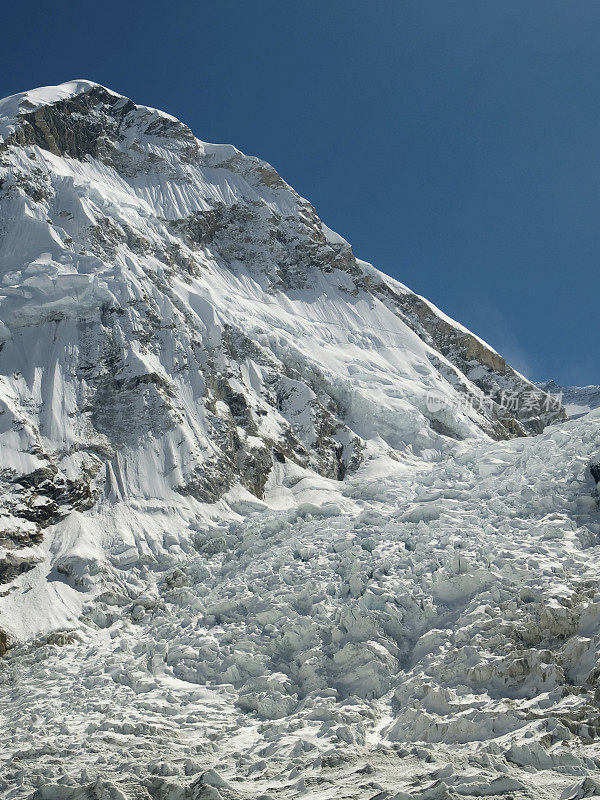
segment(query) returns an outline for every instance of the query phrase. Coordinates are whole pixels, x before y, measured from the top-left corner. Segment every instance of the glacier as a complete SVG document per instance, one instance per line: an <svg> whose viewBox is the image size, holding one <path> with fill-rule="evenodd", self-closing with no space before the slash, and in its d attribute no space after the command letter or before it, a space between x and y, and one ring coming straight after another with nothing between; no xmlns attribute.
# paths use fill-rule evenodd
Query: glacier
<svg viewBox="0 0 600 800"><path fill-rule="evenodd" d="M600 455L600 410L589 410L570 422L551 385L532 385L487 344L420 296L362 260L268 164L233 147L203 143L178 119L82 79L0 100L0 716L4 730L0 790L6 798L169 798L357 798L590 797L600 793L598 492L588 465Z"/></svg>

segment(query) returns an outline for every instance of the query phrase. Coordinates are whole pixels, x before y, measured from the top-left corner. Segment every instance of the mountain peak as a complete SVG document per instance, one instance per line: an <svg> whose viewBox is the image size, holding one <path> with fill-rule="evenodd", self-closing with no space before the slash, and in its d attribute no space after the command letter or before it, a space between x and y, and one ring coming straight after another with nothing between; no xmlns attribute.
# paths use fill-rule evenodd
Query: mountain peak
<svg viewBox="0 0 600 800"><path fill-rule="evenodd" d="M19 116L21 114L33 111L42 106L51 105L60 101L68 99L97 88L101 88L113 95L120 96L97 83L83 79L77 79L57 85L41 87L12 95L0 100L0 137L5 138L13 130Z"/></svg>
<svg viewBox="0 0 600 800"><path fill-rule="evenodd" d="M78 114L90 112L101 106L111 109L111 113L119 112L121 116L130 111L137 110L143 114L153 115L175 124L189 132L188 128L173 116L152 107L137 104L125 96L96 82L83 79L77 79L54 86L42 87L13 95L0 100L0 141L5 140L34 115L42 109L57 106L63 107L68 105ZM88 97L88 102L77 102L77 98Z"/></svg>

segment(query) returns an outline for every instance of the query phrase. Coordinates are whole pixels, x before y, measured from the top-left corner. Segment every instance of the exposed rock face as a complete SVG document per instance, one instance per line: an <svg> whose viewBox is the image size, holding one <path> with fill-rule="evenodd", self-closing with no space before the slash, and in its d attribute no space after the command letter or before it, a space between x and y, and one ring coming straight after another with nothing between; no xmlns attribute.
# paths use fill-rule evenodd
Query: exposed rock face
<svg viewBox="0 0 600 800"><path fill-rule="evenodd" d="M13 134L7 138L7 144L15 144L20 146L35 145L57 156L67 156L82 159L87 156L98 157L105 151L106 144L113 138L118 138L120 125L128 113L134 109L134 105L130 101L121 105L110 115L97 113L96 107L108 104L114 105L114 98L102 87L98 86L53 105L43 105L30 112L26 112L27 102L23 104L24 113L20 115L19 125Z"/></svg>
<svg viewBox="0 0 600 800"><path fill-rule="evenodd" d="M590 472L596 484L600 483L600 461L593 461L590 465Z"/></svg>
<svg viewBox="0 0 600 800"><path fill-rule="evenodd" d="M32 569L45 559L41 546L44 530L65 518L73 511L86 511L94 505L97 492L90 487L97 467L83 464L79 476L73 479L65 476L56 466L51 458L46 455L46 464L30 473L20 474L14 469L0 470L0 485L3 500L2 525L0 532L0 586L8 583L21 574Z"/></svg>
<svg viewBox="0 0 600 800"><path fill-rule="evenodd" d="M546 393L523 389L523 379L502 357L469 331L457 327L439 315L434 307L422 298L411 293L393 299L418 334L441 353L488 398L494 401L492 416L493 437L499 439L538 433L550 422L566 418L559 402L549 401ZM469 388L463 386L463 391L469 392Z"/></svg>
<svg viewBox="0 0 600 800"><path fill-rule="evenodd" d="M125 140L130 127L131 115L139 110L132 101L114 94L99 85L90 85L86 91L73 94L52 104L43 104L31 111L27 112L28 100L22 101L17 127L5 140L5 145L36 146L57 156L66 156L81 160L89 156L100 160L109 165L123 168L117 144ZM165 116L158 117L147 110L148 121L145 132L148 136L172 137L187 143L193 154L198 151L198 145L191 131L182 123ZM148 164L156 160L149 154Z"/></svg>

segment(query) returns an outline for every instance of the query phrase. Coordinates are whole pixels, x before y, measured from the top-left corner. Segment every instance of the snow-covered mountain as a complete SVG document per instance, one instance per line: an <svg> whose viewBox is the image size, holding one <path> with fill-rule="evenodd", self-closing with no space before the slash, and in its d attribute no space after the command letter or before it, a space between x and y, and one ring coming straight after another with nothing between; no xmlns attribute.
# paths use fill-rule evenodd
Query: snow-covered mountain
<svg viewBox="0 0 600 800"><path fill-rule="evenodd" d="M183 123L88 82L78 81L10 97L0 103L0 293L0 399L3 409L1 434L5 527L13 532L0 572L6 581L36 562L41 529L74 511L113 507L130 500L186 508L193 519L199 503L280 507L292 504L290 487L311 474L339 480L373 456L438 459L460 440L537 432L563 412L547 407L547 398L508 366L498 354L417 295L355 258L349 245L320 222L312 206L296 194L268 164L230 147L200 143ZM31 548L9 549L12 539Z"/></svg>
<svg viewBox="0 0 600 800"><path fill-rule="evenodd" d="M543 391L549 393L553 396L559 398L564 408L568 418L576 418L592 410L600 407L600 386L596 385L590 385L581 387L573 386L564 387L558 384L553 380L547 381L535 384Z"/></svg>
<svg viewBox="0 0 600 800"><path fill-rule="evenodd" d="M519 375L492 348L409 289L364 262L268 164L229 145L204 144L180 121L85 80L11 96L0 103L0 651L7 725L14 728L0 785L14 797L63 798L228 798L264 796L371 797L530 796L546 784L528 771L551 769L549 797L568 784L561 774L588 775L600 766L600 757L585 739L595 735L594 662L599 650L595 555L600 526L589 462L600 449L599 415L570 423L554 398Z"/></svg>

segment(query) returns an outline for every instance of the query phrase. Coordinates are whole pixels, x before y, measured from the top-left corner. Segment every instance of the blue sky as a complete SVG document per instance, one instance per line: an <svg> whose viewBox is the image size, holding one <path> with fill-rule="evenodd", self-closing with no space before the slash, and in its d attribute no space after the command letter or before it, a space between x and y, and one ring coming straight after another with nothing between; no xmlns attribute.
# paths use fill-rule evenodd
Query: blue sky
<svg viewBox="0 0 600 800"><path fill-rule="evenodd" d="M355 253L407 284L487 340L532 379L553 377L566 383L600 383L600 322L597 275L600 250L600 5L598 0L217 0L210 2L67 2L7 4L3 11L3 45L0 54L0 96L75 78L91 78L143 103L164 109L186 121L200 139L230 143L271 162L298 191L312 201L323 220L353 243Z"/></svg>

